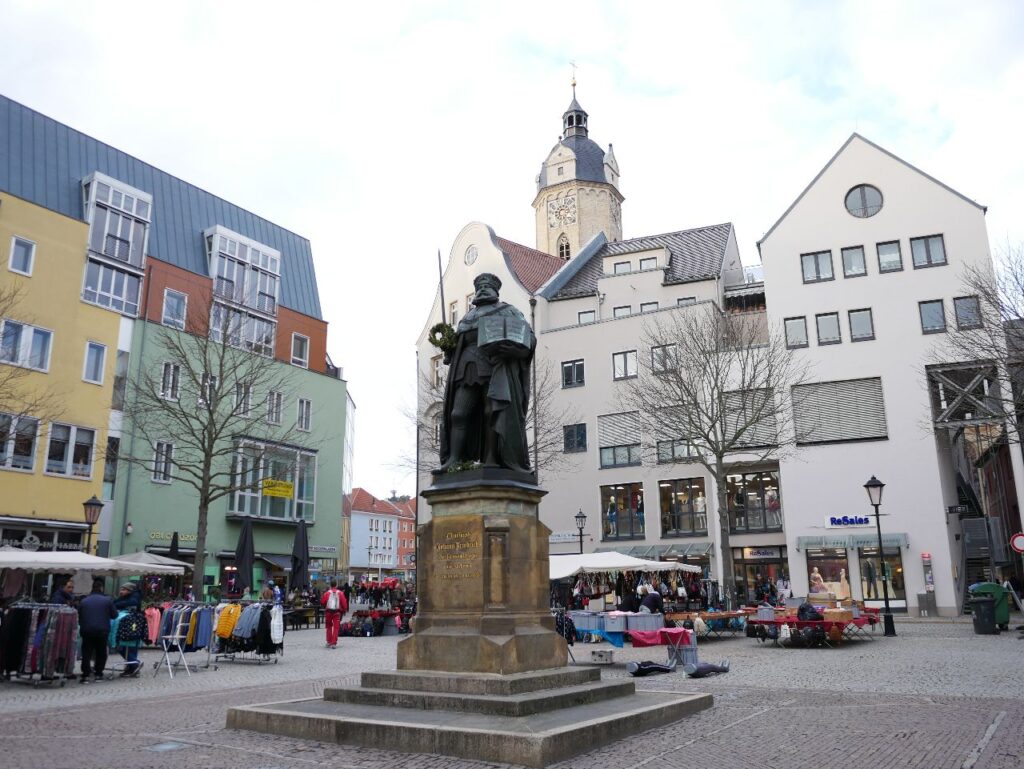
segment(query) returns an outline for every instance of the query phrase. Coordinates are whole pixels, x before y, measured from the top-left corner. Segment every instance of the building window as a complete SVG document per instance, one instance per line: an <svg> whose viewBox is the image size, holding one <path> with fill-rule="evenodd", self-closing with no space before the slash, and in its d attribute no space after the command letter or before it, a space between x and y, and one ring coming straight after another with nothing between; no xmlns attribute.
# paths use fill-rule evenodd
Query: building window
<svg viewBox="0 0 1024 769"><path fill-rule="evenodd" d="M87 382L102 385L104 378L104 374L106 346L102 344L90 341L86 344L83 375L83 380Z"/></svg>
<svg viewBox="0 0 1024 769"><path fill-rule="evenodd" d="M808 342L806 318L802 316L800 317L788 318L784 320L784 325L787 347L791 349L807 347L809 343Z"/></svg>
<svg viewBox="0 0 1024 769"><path fill-rule="evenodd" d="M93 260L87 262L85 283L82 294L84 301L114 310L133 317L138 314L141 278Z"/></svg>
<svg viewBox="0 0 1024 769"><path fill-rule="evenodd" d="M617 380L636 377L637 375L637 350L613 353L613 379Z"/></svg>
<svg viewBox="0 0 1024 769"><path fill-rule="evenodd" d="M12 239L11 250L9 260L9 269L14 272L22 274L27 276L31 276L33 270L35 249L35 243L15 235Z"/></svg>
<svg viewBox="0 0 1024 769"><path fill-rule="evenodd" d="M453 328L457 328L459 316L459 307L457 301L450 302L449 311L449 323Z"/></svg>
<svg viewBox="0 0 1024 769"><path fill-rule="evenodd" d="M982 324L979 298L975 296L954 298L954 306L958 330L966 330L980 328Z"/></svg>
<svg viewBox="0 0 1024 769"><path fill-rule="evenodd" d="M859 218L867 218L873 216L879 212L882 206L882 196L879 190L872 185L863 184L850 189L845 198L845 205L848 212L852 215Z"/></svg>
<svg viewBox="0 0 1024 769"><path fill-rule="evenodd" d="M887 426L881 378L867 378L863 379L824 382L794 386L792 392L795 438L797 445L805 445L851 441L882 440L887 438Z"/></svg>
<svg viewBox="0 0 1024 769"><path fill-rule="evenodd" d="M831 251L820 252L801 254L801 260L803 279L803 283L809 283L833 280L832 258Z"/></svg>
<svg viewBox="0 0 1024 769"><path fill-rule="evenodd" d="M163 325L168 326L182 330L185 328L187 304L187 295L182 293L165 287L162 317Z"/></svg>
<svg viewBox="0 0 1024 769"><path fill-rule="evenodd" d="M93 449L95 438L95 430L80 427L55 423L51 425L45 473L78 478L91 478Z"/></svg>
<svg viewBox="0 0 1024 769"><path fill-rule="evenodd" d="M910 241L914 269L943 265L947 263L942 234L927 237L913 238Z"/></svg>
<svg viewBox="0 0 1024 769"><path fill-rule="evenodd" d="M89 248L93 253L128 264L141 271L152 206L152 196L99 174L94 174L84 184L88 220L90 224Z"/></svg>
<svg viewBox="0 0 1024 769"><path fill-rule="evenodd" d="M848 579L849 569L846 550L831 548L815 548L806 550L806 554L809 588L812 597L814 593L831 593L837 598L851 598Z"/></svg>
<svg viewBox="0 0 1024 769"><path fill-rule="evenodd" d="M681 297L677 299L677 306L687 306L692 305L696 303L696 297Z"/></svg>
<svg viewBox="0 0 1024 769"><path fill-rule="evenodd" d="M266 418L268 423L273 424L281 424L282 418L283 393L275 391L269 391L267 399L267 414Z"/></svg>
<svg viewBox="0 0 1024 769"><path fill-rule="evenodd" d="M657 257L648 257L646 258L641 258L639 263L641 271L655 269L657 266Z"/></svg>
<svg viewBox="0 0 1024 769"><path fill-rule="evenodd" d="M586 423L568 425L563 427L564 447L564 453L586 452L587 446Z"/></svg>
<svg viewBox="0 0 1024 769"><path fill-rule="evenodd" d="M730 531L738 533L757 531L781 530L782 526L782 519L778 472L774 470L741 474L727 475L727 505L730 523Z"/></svg>
<svg viewBox="0 0 1024 769"><path fill-rule="evenodd" d="M613 309L613 318L620 318L627 317L631 315L631 306L618 306Z"/></svg>
<svg viewBox="0 0 1024 769"><path fill-rule="evenodd" d="M818 340L819 345L837 344L841 342L841 334L838 313L827 313L816 315L816 321Z"/></svg>
<svg viewBox="0 0 1024 769"><path fill-rule="evenodd" d="M49 369L52 335L52 331L9 320L1 320L0 326L0 362L45 372Z"/></svg>
<svg viewBox="0 0 1024 769"><path fill-rule="evenodd" d="M632 271L630 262L626 261L624 262L618 262L614 263L613 270L613 274L618 275L627 274Z"/></svg>
<svg viewBox="0 0 1024 769"><path fill-rule="evenodd" d="M872 311L869 307L865 309L850 310L848 314L849 315L850 335L852 342L865 341L875 339Z"/></svg>
<svg viewBox="0 0 1024 769"><path fill-rule="evenodd" d="M115 358L115 368L112 395L111 408L118 411L123 410L130 355L129 351L117 350Z"/></svg>
<svg viewBox="0 0 1024 769"><path fill-rule="evenodd" d="M667 463L690 460L699 456L696 445L691 442L684 439L678 439L674 440L657 441L656 447L657 459L658 463Z"/></svg>
<svg viewBox="0 0 1024 769"><path fill-rule="evenodd" d="M605 486L600 487L602 516L602 540L627 539L642 539L645 535L644 493L642 484L633 483Z"/></svg>
<svg viewBox="0 0 1024 769"><path fill-rule="evenodd" d="M30 471L34 469L35 452L39 421L31 417L0 414L0 468Z"/></svg>
<svg viewBox="0 0 1024 769"><path fill-rule="evenodd" d="M946 332L946 322L944 312L944 305L942 300L932 300L930 301L919 302L919 310L923 334L942 333Z"/></svg>
<svg viewBox="0 0 1024 769"><path fill-rule="evenodd" d="M900 245L898 241L892 241L890 242L878 243L876 247L878 258L880 273L899 271L903 269Z"/></svg>
<svg viewBox="0 0 1024 769"><path fill-rule="evenodd" d="M637 466L641 464L641 445L638 443L615 446L600 447L600 464L601 468L610 468L630 466Z"/></svg>
<svg viewBox="0 0 1024 769"><path fill-rule="evenodd" d="M200 392L198 400L201 405L207 406L213 408L216 406L218 391L218 376L204 372L202 376Z"/></svg>
<svg viewBox="0 0 1024 769"><path fill-rule="evenodd" d="M162 369L160 396L162 399L175 401L179 400L180 374L180 368L179 364L168 362L164 362Z"/></svg>
<svg viewBox="0 0 1024 769"><path fill-rule="evenodd" d="M596 314L594 310L589 310L587 311L582 311L578 312L578 323L579 325L595 322L596 318Z"/></svg>
<svg viewBox="0 0 1024 769"><path fill-rule="evenodd" d="M151 479L155 482L164 483L171 483L172 468L174 445L167 442L156 442L155 446L152 473Z"/></svg>
<svg viewBox="0 0 1024 769"><path fill-rule="evenodd" d="M843 263L844 277L848 278L862 276L866 275L866 264L863 246L856 246L858 247L843 248L841 252Z"/></svg>
<svg viewBox="0 0 1024 769"><path fill-rule="evenodd" d="M641 464L639 412L625 412L599 416L597 421L601 468L610 467L632 466Z"/></svg>
<svg viewBox="0 0 1024 769"><path fill-rule="evenodd" d="M576 360L562 362L562 387L567 388L581 386L585 385L585 368L583 358Z"/></svg>
<svg viewBox="0 0 1024 769"><path fill-rule="evenodd" d="M300 398L298 402L297 429L308 432L311 428L311 400Z"/></svg>
<svg viewBox="0 0 1024 769"><path fill-rule="evenodd" d="M862 596L864 600L884 600L883 589L883 573L888 584L890 600L906 600L906 594L901 549L897 547L883 547L883 555L880 563L877 546L873 547L860 548L858 552L860 565Z"/></svg>
<svg viewBox="0 0 1024 769"><path fill-rule="evenodd" d="M236 416L247 417L251 411L252 389L251 385L242 383L236 383L235 394L235 404L234 408Z"/></svg>
<svg viewBox="0 0 1024 769"><path fill-rule="evenodd" d="M557 255L564 260L569 260L571 253L570 244L568 238L563 234L559 239L557 243Z"/></svg>
<svg viewBox="0 0 1024 769"><path fill-rule="evenodd" d="M646 302L640 304L640 312L643 313L651 312L655 311L659 309L659 302Z"/></svg>
<svg viewBox="0 0 1024 769"><path fill-rule="evenodd" d="M707 522L705 484L703 477L663 481L659 481L659 496L662 532L663 537L707 535Z"/></svg>
<svg viewBox="0 0 1024 769"><path fill-rule="evenodd" d="M291 363L307 369L309 361L309 338L301 334L293 333L292 340Z"/></svg>
<svg viewBox="0 0 1024 769"><path fill-rule="evenodd" d="M436 355L431 360L431 380L434 387L440 387L444 384L446 368L443 362L443 355Z"/></svg>
<svg viewBox="0 0 1024 769"><path fill-rule="evenodd" d="M236 514L256 516L279 520L315 520L316 455L294 448L245 441L237 444L234 460L234 485L239 489L230 496L229 511Z"/></svg>
<svg viewBox="0 0 1024 769"><path fill-rule="evenodd" d="M651 347L651 368L654 373L664 373L676 370L677 366L677 348L676 344L670 344Z"/></svg>

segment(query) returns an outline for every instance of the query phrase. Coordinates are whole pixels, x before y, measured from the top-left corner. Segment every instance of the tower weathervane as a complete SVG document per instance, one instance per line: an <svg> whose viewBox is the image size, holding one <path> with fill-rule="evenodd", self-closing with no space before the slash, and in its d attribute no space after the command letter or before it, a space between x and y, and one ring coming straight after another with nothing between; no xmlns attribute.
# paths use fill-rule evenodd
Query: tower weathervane
<svg viewBox="0 0 1024 769"><path fill-rule="evenodd" d="M573 71L572 79L571 84L573 91L573 98L575 99L576 94L575 93L576 83L577 85L576 78L576 72L577 66L575 61L570 61Z"/></svg>

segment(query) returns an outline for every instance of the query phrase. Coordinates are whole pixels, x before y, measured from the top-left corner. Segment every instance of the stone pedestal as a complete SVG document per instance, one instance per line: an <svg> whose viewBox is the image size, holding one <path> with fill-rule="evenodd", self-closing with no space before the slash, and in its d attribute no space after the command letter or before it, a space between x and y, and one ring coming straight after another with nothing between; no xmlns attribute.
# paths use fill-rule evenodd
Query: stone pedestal
<svg viewBox="0 0 1024 769"><path fill-rule="evenodd" d="M405 670L512 674L564 666L567 661L566 642L555 633L549 606L549 529L537 519L537 506L545 491L524 483L480 480L447 486L437 485L422 494L431 504L432 520L419 530L418 592L419 608L414 623L416 633L398 644L398 669Z"/></svg>

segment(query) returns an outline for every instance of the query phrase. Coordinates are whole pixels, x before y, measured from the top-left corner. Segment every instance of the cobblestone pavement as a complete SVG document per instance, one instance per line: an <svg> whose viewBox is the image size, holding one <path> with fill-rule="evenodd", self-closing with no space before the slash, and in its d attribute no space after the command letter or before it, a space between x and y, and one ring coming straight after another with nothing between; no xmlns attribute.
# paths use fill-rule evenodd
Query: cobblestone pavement
<svg viewBox="0 0 1024 769"><path fill-rule="evenodd" d="M1017 769L1024 765L1024 644L1014 634L975 636L969 623L897 621L898 638L849 643L835 649L803 650L777 648L742 637L708 640L699 647L702 660L731 659L732 671L727 675L693 681L678 673L637 680L638 688L667 691L709 691L715 695L715 707L670 726L646 732L558 765L562 769L655 769L711 765L718 769L888 768ZM9 769L106 769L180 766L249 769L345 768L482 769L489 764L431 755L409 755L224 729L228 706L319 696L325 686L356 682L361 671L394 667L396 638L342 639L338 650L324 649L322 631L302 630L286 635L286 653L275 666L233 663L169 680L165 669L154 679L150 664L160 655L144 651L147 668L142 678L56 688L26 686L15 682L0 685L0 766ZM665 647L635 649L616 650L616 664L602 668L605 678L622 677L626 660L664 659ZM577 661L588 661L590 649L609 649L607 644L574 646Z"/></svg>

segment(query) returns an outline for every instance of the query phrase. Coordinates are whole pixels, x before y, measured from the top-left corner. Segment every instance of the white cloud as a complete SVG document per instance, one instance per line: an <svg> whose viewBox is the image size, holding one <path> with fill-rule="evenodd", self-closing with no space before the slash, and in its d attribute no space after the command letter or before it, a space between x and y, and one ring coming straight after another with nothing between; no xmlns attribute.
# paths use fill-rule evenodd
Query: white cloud
<svg viewBox="0 0 1024 769"><path fill-rule="evenodd" d="M1024 122L1024 13L1016 2L806 3L678 4L423 3L282 5L248 2L179 4L0 2L6 32L0 52L0 88L5 94L311 238L325 316L331 324L330 353L345 370L358 406L355 481L380 496L393 488L412 493L412 475L390 465L412 439L400 410L414 398L414 340L432 300L438 247L446 255L454 236L469 220L485 220L501 235L532 246L534 177L560 129L560 116L569 100L570 59L578 63L579 100L591 115L592 139L614 145L623 175L627 237L732 220L746 260L757 259L754 244L854 129L991 209L988 218L993 245L1024 241L1023 163L1017 137Z"/></svg>

